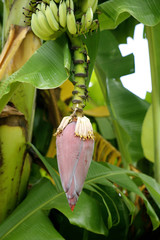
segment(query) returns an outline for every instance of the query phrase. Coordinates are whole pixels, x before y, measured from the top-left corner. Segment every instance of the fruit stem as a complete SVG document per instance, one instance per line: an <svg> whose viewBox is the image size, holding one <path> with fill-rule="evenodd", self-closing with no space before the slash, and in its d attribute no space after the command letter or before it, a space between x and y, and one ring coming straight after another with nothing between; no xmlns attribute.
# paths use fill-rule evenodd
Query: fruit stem
<svg viewBox="0 0 160 240"><path fill-rule="evenodd" d="M87 50L86 46L85 46L80 37L73 37L69 35L71 43L71 48L73 52L73 58L74 70L73 68L74 79L73 83L74 85L74 89L72 93L73 95L72 103L73 103L72 109L73 111L73 115L78 116L82 116L83 114L83 109L85 106L87 95L86 79L88 76L88 67L89 61L86 59L88 59Z"/></svg>

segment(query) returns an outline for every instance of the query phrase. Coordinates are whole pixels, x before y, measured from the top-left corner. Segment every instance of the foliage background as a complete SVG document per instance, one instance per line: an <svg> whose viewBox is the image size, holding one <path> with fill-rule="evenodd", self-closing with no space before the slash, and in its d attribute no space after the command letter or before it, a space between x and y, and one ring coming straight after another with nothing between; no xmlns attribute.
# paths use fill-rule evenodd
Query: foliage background
<svg viewBox="0 0 160 240"><path fill-rule="evenodd" d="M85 109L85 114L90 117L95 131L95 150L92 163L83 189L73 214L69 208L65 195L62 189L58 173L55 149L55 140L52 134L56 129L62 117L70 114L70 106L72 86L68 80L70 71L70 60L69 41L66 35L54 41L46 41L21 68L11 75L0 82L0 110L11 100L20 111L24 113L26 119L32 118L27 114L24 95L17 95L18 89L25 92L24 83L33 88L37 88L36 106L32 137L32 144L28 142L28 150L33 159L27 194L10 216L0 225L0 239L32 239L118 239L132 239L157 238L159 234L160 201L159 168L159 152L154 155L153 151L159 144L159 140L154 141L150 136L159 130L159 123L148 126L149 121L145 118L151 117L152 113L149 107L151 103L141 99L123 87L120 77L134 72L134 58L133 54L123 57L118 47L120 43L126 42L126 38L133 35L136 24L142 22L146 27L146 31L150 46L151 64L152 71L159 66L159 54L154 52L157 48L159 38L160 4L158 0L151 1L147 0L138 1L124 0L112 0L108 1L99 1L98 10L102 13L97 15L100 23L100 31L89 35L83 39L87 45L91 63L90 67L91 83L89 89L89 100ZM155 70L156 74L152 74L152 105L158 114L153 109L153 122L159 119L157 102L159 98L159 72ZM150 152L154 157L150 158L146 151ZM0 7L2 8L2 1Z"/></svg>

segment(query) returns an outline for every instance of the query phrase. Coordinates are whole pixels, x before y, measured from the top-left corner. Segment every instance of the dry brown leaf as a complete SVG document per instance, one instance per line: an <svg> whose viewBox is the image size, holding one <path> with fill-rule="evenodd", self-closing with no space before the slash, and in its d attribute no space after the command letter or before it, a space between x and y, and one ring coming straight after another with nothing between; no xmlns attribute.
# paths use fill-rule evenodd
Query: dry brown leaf
<svg viewBox="0 0 160 240"><path fill-rule="evenodd" d="M66 81L60 86L61 90L60 95L60 99L63 101L67 100L67 99L72 97L72 92L74 88L74 87L71 81L69 80Z"/></svg>
<svg viewBox="0 0 160 240"><path fill-rule="evenodd" d="M0 56L0 81L3 77L7 77L24 65L25 63L41 45L40 39L35 36L30 30L30 27L24 27L12 25L11 26L8 38Z"/></svg>
<svg viewBox="0 0 160 240"><path fill-rule="evenodd" d="M115 165L119 166L121 162L121 155L119 151L109 142L103 138L100 134L96 132L95 135L95 147L94 151L93 160L97 161L98 162L102 161L103 162L107 161L108 162L112 164L117 164Z"/></svg>
<svg viewBox="0 0 160 240"><path fill-rule="evenodd" d="M52 139L51 139L47 154L46 155L47 157L54 158L56 154L56 136L52 135ZM56 132L55 130L54 133Z"/></svg>
<svg viewBox="0 0 160 240"><path fill-rule="evenodd" d="M107 107L105 106L97 106L99 107L94 107L96 108L85 110L84 108L84 113L87 115L95 117L108 117L110 114Z"/></svg>
<svg viewBox="0 0 160 240"><path fill-rule="evenodd" d="M26 36L27 32L29 31L29 27L24 27L16 26L12 25L10 29L9 35L6 43L2 51L0 58L0 79L2 79L9 64L11 60L14 56L21 44L23 40Z"/></svg>

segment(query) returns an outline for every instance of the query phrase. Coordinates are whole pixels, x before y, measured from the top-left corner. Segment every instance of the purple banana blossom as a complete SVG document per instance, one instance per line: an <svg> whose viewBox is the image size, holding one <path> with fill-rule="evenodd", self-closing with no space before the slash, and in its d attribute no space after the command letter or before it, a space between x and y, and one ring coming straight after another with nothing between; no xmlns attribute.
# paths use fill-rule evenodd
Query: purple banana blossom
<svg viewBox="0 0 160 240"><path fill-rule="evenodd" d="M90 120L85 117L80 117L83 121L83 127L79 121L73 121L65 126L63 130L58 133L56 139L57 152L58 166L60 174L62 185L67 197L69 205L72 211L73 211L79 196L82 190L85 179L90 165L93 153L94 147L94 142L93 138L90 133L88 138L86 135L86 130L88 125L85 126L85 137L83 137L83 133L79 136L75 131L78 122L80 128L80 132L84 132L83 131L85 119ZM89 132L93 132L92 128Z"/></svg>

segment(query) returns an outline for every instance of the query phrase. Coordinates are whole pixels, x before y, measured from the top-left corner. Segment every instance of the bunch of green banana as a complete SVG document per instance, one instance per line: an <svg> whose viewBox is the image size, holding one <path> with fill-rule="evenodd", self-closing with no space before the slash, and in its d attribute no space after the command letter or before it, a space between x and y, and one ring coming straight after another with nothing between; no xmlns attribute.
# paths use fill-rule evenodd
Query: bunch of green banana
<svg viewBox="0 0 160 240"><path fill-rule="evenodd" d="M96 27L96 23L93 19L93 15L96 9L99 0L82 0L80 7L81 9L81 18L79 21L79 17L75 16L75 12L78 10L74 7L78 7L76 0L43 0L42 2L36 5L35 13L32 14L31 23L31 27L34 33L40 38L44 40L48 40L55 39L60 36L63 32L67 30L71 35L78 35L86 33L95 29ZM78 20L75 19L78 18Z"/></svg>
<svg viewBox="0 0 160 240"><path fill-rule="evenodd" d="M61 34L58 31L60 27L59 25L58 18L58 8L55 2L53 1L49 1L49 5L44 3L46 3L47 2L42 2L42 3L37 5L36 10L36 12L32 14L31 23L31 27L34 33L40 38L44 40L48 40L55 39Z"/></svg>

